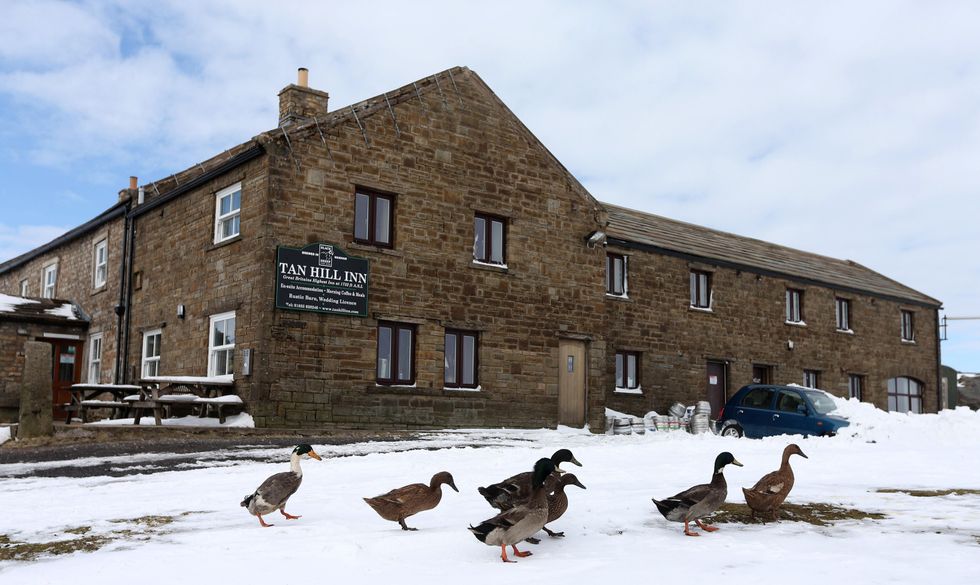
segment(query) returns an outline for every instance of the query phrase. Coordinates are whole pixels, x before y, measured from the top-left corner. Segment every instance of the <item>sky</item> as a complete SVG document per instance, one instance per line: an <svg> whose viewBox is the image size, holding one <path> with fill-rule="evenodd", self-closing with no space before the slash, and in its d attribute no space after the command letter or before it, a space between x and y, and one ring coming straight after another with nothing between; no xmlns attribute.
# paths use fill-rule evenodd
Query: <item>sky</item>
<svg viewBox="0 0 980 585"><path fill-rule="evenodd" d="M310 68L310 86L330 92L331 109L342 107L457 65L474 69L597 199L833 257L851 259L942 301L948 317L980 317L980 174L975 170L980 154L980 3L972 2L510 2L318 2L226 0L131 2L3 1L0 15L0 262L43 243L110 207L133 174L144 183L170 175L277 125L278 90L295 81L297 67ZM943 362L961 371L980 371L980 320L955 320L942 346Z"/></svg>

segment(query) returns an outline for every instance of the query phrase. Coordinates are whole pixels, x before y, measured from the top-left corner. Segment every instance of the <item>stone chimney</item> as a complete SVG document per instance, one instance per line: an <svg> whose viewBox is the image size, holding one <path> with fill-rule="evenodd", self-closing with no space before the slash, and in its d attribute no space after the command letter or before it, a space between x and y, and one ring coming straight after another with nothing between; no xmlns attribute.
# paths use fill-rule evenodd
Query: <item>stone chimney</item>
<svg viewBox="0 0 980 585"><path fill-rule="evenodd" d="M134 198L138 190L138 178L135 176L129 176L129 186L127 189L123 189L119 191L119 196L118 201L123 201Z"/></svg>
<svg viewBox="0 0 980 585"><path fill-rule="evenodd" d="M311 120L315 116L322 119L327 113L329 93L309 88L308 85L308 69L299 67L297 83L289 85L279 92L279 126L283 126L301 121Z"/></svg>

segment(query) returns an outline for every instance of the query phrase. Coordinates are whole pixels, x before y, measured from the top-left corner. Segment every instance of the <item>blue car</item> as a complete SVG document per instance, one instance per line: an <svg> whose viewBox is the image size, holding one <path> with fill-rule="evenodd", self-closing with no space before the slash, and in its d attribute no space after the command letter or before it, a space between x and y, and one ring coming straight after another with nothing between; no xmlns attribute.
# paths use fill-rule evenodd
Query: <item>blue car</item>
<svg viewBox="0 0 980 585"><path fill-rule="evenodd" d="M721 436L758 438L783 434L798 434L820 436L834 436L840 428L850 425L846 419L831 414L837 407L829 395L821 390L796 386L784 386L764 384L753 384L742 387L727 401L718 418Z"/></svg>

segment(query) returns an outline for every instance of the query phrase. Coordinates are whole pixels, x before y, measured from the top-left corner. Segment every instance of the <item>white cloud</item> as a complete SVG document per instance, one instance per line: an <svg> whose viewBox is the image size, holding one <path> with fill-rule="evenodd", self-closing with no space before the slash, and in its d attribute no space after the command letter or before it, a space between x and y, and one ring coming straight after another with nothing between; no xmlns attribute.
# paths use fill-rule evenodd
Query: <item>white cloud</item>
<svg viewBox="0 0 980 585"><path fill-rule="evenodd" d="M0 224L0 262L13 258L50 241L68 231L68 228L45 225L29 225L11 226Z"/></svg>

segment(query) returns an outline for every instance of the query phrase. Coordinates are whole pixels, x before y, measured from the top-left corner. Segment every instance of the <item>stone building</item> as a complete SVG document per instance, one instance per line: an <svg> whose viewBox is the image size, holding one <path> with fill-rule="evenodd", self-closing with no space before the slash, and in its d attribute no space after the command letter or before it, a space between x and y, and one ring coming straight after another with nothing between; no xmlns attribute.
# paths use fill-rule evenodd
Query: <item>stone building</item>
<svg viewBox="0 0 980 585"><path fill-rule="evenodd" d="M132 382L153 374L231 376L258 425L281 427L402 427L603 425L605 406L638 413L711 396L715 402L758 375L776 382L805 382L845 395L859 382L861 397L884 408L908 403L911 380L923 411L937 409L938 349L935 324L939 302L851 262L835 260L598 203L473 71L454 68L358 103L330 111L327 93L309 88L304 77L281 91L279 126L172 177L121 191L118 205L63 237L0 266L0 291L19 295L22 280L41 285L47 265L58 262L57 295L74 301L90 315L89 339L101 334L101 381ZM99 242L108 242L105 293L96 290ZM834 321L843 300L854 327ZM907 317L909 340L899 334Z"/></svg>

